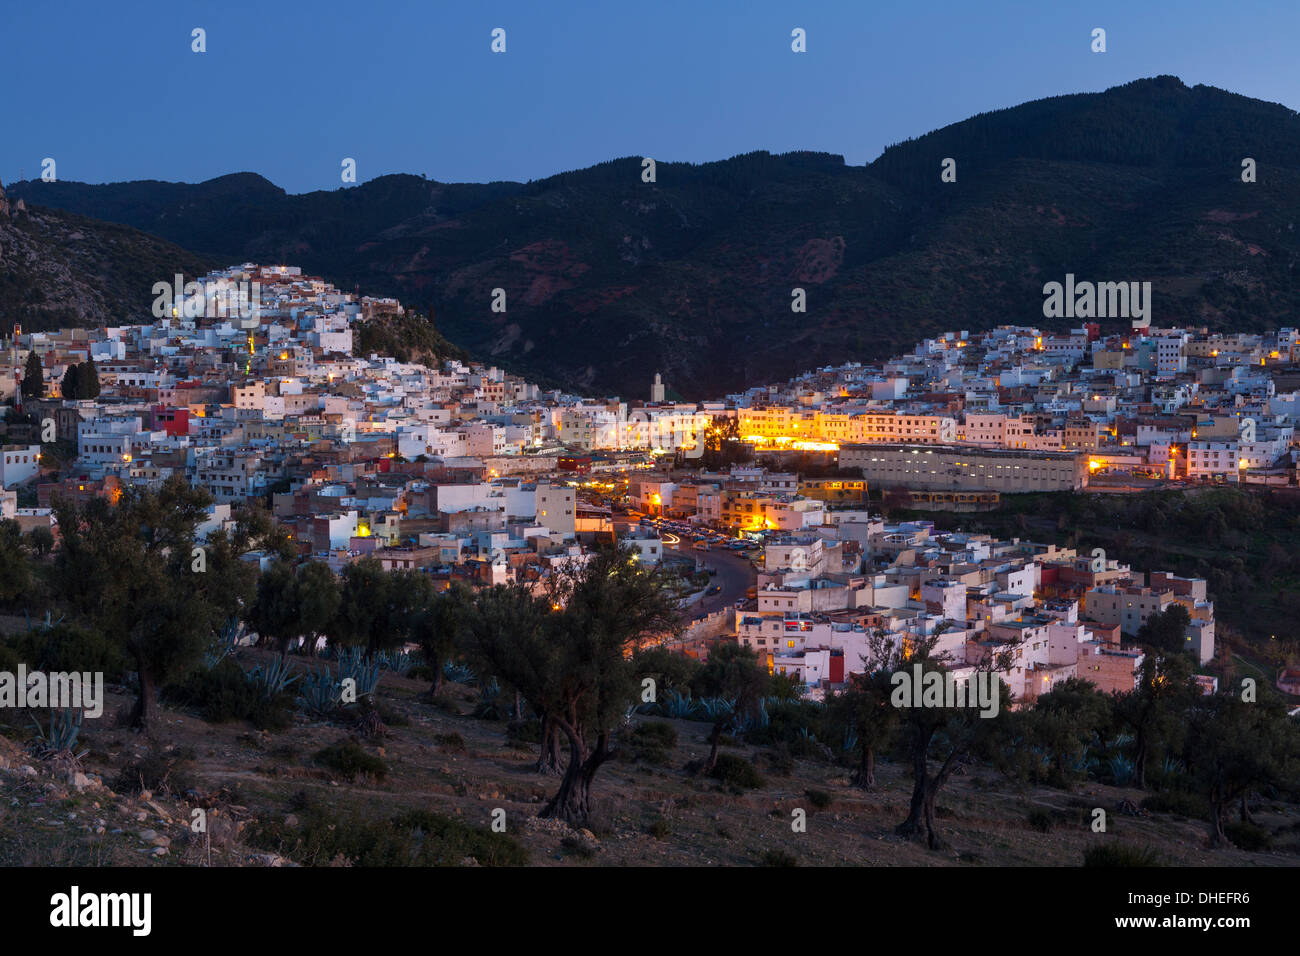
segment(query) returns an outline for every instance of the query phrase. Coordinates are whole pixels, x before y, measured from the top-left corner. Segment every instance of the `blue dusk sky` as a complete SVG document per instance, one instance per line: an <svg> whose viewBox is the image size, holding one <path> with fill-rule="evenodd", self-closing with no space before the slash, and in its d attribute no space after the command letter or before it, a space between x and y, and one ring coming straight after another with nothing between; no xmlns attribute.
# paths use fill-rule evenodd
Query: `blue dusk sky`
<svg viewBox="0 0 1300 956"><path fill-rule="evenodd" d="M1093 91L1162 73L1294 107L1300 102L1300 4L1290 2L958 2L707 0L636 3L630 0L485 2L315 0L307 1L9 3L3 13L0 79L4 93L0 180L37 177L43 157L55 157L59 179L92 182L149 179L195 182L237 171L255 171L292 192L337 188L341 159L354 157L360 181L403 171L445 181L529 180L627 155L701 163L755 150L816 150L842 154L850 164L867 164L893 143L984 111L1058 94ZM1091 30L1106 29L1107 53L1091 52ZM806 30L807 53L791 52L791 30ZM191 30L205 29L207 52L191 52ZM491 31L506 30L506 53L491 52Z"/></svg>

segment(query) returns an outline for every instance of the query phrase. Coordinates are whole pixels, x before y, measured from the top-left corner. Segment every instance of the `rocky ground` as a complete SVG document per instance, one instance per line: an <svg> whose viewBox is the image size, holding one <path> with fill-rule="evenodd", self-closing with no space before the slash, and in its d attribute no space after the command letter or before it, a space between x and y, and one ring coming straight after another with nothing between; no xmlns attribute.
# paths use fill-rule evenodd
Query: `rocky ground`
<svg viewBox="0 0 1300 956"><path fill-rule="evenodd" d="M269 845L265 831L293 835L305 799L336 813L381 821L410 810L428 810L486 831L503 810L506 834L526 850L529 864L542 866L863 865L1079 865L1086 850L1104 840L1153 849L1167 865L1300 865L1300 808L1264 800L1256 818L1276 834L1272 851L1209 850L1204 821L1140 811L1141 792L1088 784L1073 792L1041 788L1019 789L998 774L973 768L955 778L939 799L939 821L950 848L934 852L894 835L894 827L905 815L911 782L903 766L882 761L873 793L850 787L846 768L822 759L797 759L786 777L761 748L740 745L723 750L756 761L765 785L750 790L688 775L683 766L706 753L709 724L671 720L679 742L656 762L614 760L601 769L594 784L599 812L582 831L536 816L558 779L535 772L535 747L507 740L506 723L467 717L478 697L475 689L452 683L436 703L429 700L427 683L388 675L380 684L380 704L389 721L382 736L361 740L364 751L385 761L385 776L348 781L316 760L319 749L353 736L354 728L296 717L292 727L276 733L258 731L243 723L210 724L191 714L166 708L154 742L119 724L116 715L131 703L123 687L110 694L103 718L87 724L75 749L80 758L43 758L34 753L32 722L26 713L0 713L0 865L294 866L292 846ZM1093 807L1107 809L1107 833L1093 833L1088 825ZM796 810L806 815L806 830L795 832ZM1040 830L1028 822L1038 809ZM328 862L347 866L344 855Z"/></svg>

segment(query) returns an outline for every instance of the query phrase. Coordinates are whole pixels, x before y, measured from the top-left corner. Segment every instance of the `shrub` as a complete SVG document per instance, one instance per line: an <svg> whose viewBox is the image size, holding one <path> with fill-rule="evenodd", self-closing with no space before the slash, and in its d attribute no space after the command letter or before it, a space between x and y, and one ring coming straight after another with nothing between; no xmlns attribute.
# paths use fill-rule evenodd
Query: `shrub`
<svg viewBox="0 0 1300 956"><path fill-rule="evenodd" d="M457 820L423 810L405 812L385 821L368 820L354 812L343 816L323 807L305 794L297 795L291 807L300 820L294 829L269 816L261 817L249 830L249 843L284 855L304 865L327 865L340 858L357 866L374 867L409 866L457 866L470 857L482 866L521 866L528 862L527 850L509 836L478 829Z"/></svg>
<svg viewBox="0 0 1300 956"><path fill-rule="evenodd" d="M466 752L466 745L462 736L456 732L451 733L437 734L434 737L435 742L447 752L462 753Z"/></svg>
<svg viewBox="0 0 1300 956"><path fill-rule="evenodd" d="M561 845L567 852L585 859L595 856L596 849L591 842L580 836L569 835L562 838Z"/></svg>
<svg viewBox="0 0 1300 956"><path fill-rule="evenodd" d="M815 808L820 810L829 807L833 801L832 795L826 791L818 789L806 789L805 793L811 805Z"/></svg>
<svg viewBox="0 0 1300 956"><path fill-rule="evenodd" d="M667 748L676 747L678 740L678 732L672 725L661 721L649 721L636 726L633 735L646 741L654 741Z"/></svg>
<svg viewBox="0 0 1300 956"><path fill-rule="evenodd" d="M478 719L494 721L505 719L509 713L513 702L513 695L503 693L499 683L495 678L489 678L486 683L480 683L479 690L479 697L472 711L472 716Z"/></svg>
<svg viewBox="0 0 1300 956"><path fill-rule="evenodd" d="M374 708L385 725L392 726L409 726L411 722L409 718L401 711L395 710L380 701L374 701Z"/></svg>
<svg viewBox="0 0 1300 956"><path fill-rule="evenodd" d="M118 646L97 632L66 624L59 624L52 627L39 627L17 635L13 639L12 647L17 656L31 667L47 671L103 673L106 680L115 681L120 679L128 668L127 659Z"/></svg>
<svg viewBox="0 0 1300 956"><path fill-rule="evenodd" d="M533 717L522 720L513 720L507 723L506 734L508 739L514 742L530 744L541 744L542 727L540 718Z"/></svg>
<svg viewBox="0 0 1300 956"><path fill-rule="evenodd" d="M135 794L146 790L180 795L195 787L189 771L194 753L189 747L170 750L152 750L140 759L124 766L112 788L120 793Z"/></svg>
<svg viewBox="0 0 1300 956"><path fill-rule="evenodd" d="M760 862L760 866L773 867L792 867L797 866L797 858L783 850L773 849L765 852Z"/></svg>
<svg viewBox="0 0 1300 956"><path fill-rule="evenodd" d="M1203 798L1196 795L1177 791L1150 794L1140 802L1142 808L1154 813L1165 813L1195 819L1208 819L1210 814L1208 803Z"/></svg>
<svg viewBox="0 0 1300 956"><path fill-rule="evenodd" d="M784 743L777 743L766 755L773 772L783 777L791 776L795 768L795 761L788 745Z"/></svg>
<svg viewBox="0 0 1300 956"><path fill-rule="evenodd" d="M827 748L816 739L815 735L809 734L796 734L788 743L789 751L793 757L800 758L827 759Z"/></svg>
<svg viewBox="0 0 1300 956"><path fill-rule="evenodd" d="M293 674L286 657L276 656L266 663L255 667L246 675L248 682L256 687L260 695L267 701L274 700L287 691L289 687L300 678Z"/></svg>
<svg viewBox="0 0 1300 956"><path fill-rule="evenodd" d="M671 834L671 827L668 821L661 817L651 822L648 826L646 832L657 840L666 840Z"/></svg>
<svg viewBox="0 0 1300 956"><path fill-rule="evenodd" d="M1039 808L1030 811L1027 817L1027 822L1031 829L1043 833L1048 833L1052 831L1055 822L1052 814L1047 810Z"/></svg>
<svg viewBox="0 0 1300 956"><path fill-rule="evenodd" d="M15 649L4 643L0 643L0 672L16 673L20 664L24 663L23 659Z"/></svg>
<svg viewBox="0 0 1300 956"><path fill-rule="evenodd" d="M678 738L676 729L669 724L661 722L649 722L638 725L629 735L627 747L622 749L626 759L631 759L657 765L663 765L669 762L672 750L676 746Z"/></svg>
<svg viewBox="0 0 1300 956"><path fill-rule="evenodd" d="M1273 843L1273 838L1271 833L1268 829L1253 823L1242 821L1228 824L1224 828L1226 836L1232 844L1242 850L1250 852L1262 851L1270 849Z"/></svg>
<svg viewBox="0 0 1300 956"><path fill-rule="evenodd" d="M436 669L428 665L414 665L407 670L404 676L410 679L431 682L435 679L436 673Z"/></svg>
<svg viewBox="0 0 1300 956"><path fill-rule="evenodd" d="M325 747L315 754L316 761L349 781L353 781L359 776L368 776L378 780L385 779L387 768L385 762L377 756L367 753L355 738L348 738Z"/></svg>
<svg viewBox="0 0 1300 956"><path fill-rule="evenodd" d="M234 720L247 720L259 729L270 730L284 729L290 722L290 706L292 695L285 691L268 698L264 694L263 685L249 678L235 660L226 657L210 670L199 669L191 673L181 685L167 688L165 695L176 703L196 709L203 719L211 723L222 723Z"/></svg>
<svg viewBox="0 0 1300 956"><path fill-rule="evenodd" d="M1120 843L1106 843L1094 847L1085 852L1083 860L1083 867L1153 867L1162 865L1158 855L1152 848L1140 848Z"/></svg>
<svg viewBox="0 0 1300 956"><path fill-rule="evenodd" d="M756 789L766 786L766 782L752 762L732 754L720 754L710 775L730 785L745 789Z"/></svg>

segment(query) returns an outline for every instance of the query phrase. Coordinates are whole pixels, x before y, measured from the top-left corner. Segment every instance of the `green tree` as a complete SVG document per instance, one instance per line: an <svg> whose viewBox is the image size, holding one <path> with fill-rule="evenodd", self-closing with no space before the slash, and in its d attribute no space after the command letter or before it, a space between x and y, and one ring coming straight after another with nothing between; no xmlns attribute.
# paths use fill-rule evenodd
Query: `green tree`
<svg viewBox="0 0 1300 956"><path fill-rule="evenodd" d="M78 389L80 397L86 399L97 399L100 394L100 385L97 367L95 361L91 358L79 366L78 375Z"/></svg>
<svg viewBox="0 0 1300 956"><path fill-rule="evenodd" d="M377 559L368 556L347 565L343 570L339 587L340 601L328 631L330 638L342 644L364 647L367 655L399 646L407 640L412 613L410 586L414 572L386 572Z"/></svg>
<svg viewBox="0 0 1300 956"><path fill-rule="evenodd" d="M1005 726L1011 698L1005 684L995 675L1010 665L1004 654L970 679L985 679L984 674L993 674L999 699L996 713L988 718L975 706L925 706L914 698L904 706L891 694L891 704L900 708L900 727L912 766L913 789L907 818L895 828L897 833L912 839L923 840L931 850L945 846L935 824L936 797L960 764L968 758L994 752ZM938 639L932 636L919 640L903 649L903 666L890 677L911 679L918 666L922 675L938 672L946 676L947 664L933 652ZM932 759L938 762L938 769L931 773L928 765Z"/></svg>
<svg viewBox="0 0 1300 956"><path fill-rule="evenodd" d="M536 770L541 773L560 773L559 729L553 715L561 699L553 685L563 665L559 645L553 638L556 630L556 613L547 597L533 593L526 585L501 585L479 591L463 620L462 647L467 658L480 673L491 673L504 683L514 687L538 715L541 723L539 755Z"/></svg>
<svg viewBox="0 0 1300 956"><path fill-rule="evenodd" d="M1292 789L1300 784L1300 729L1287 716L1285 706L1272 696L1257 702L1244 702L1238 694L1228 693L1200 697L1191 708L1187 724L1185 756L1191 779L1210 804L1210 840L1213 847L1228 843L1225 827L1233 802L1245 799L1250 791L1266 788Z"/></svg>
<svg viewBox="0 0 1300 956"><path fill-rule="evenodd" d="M1172 603L1163 611L1154 611L1141 626L1136 636L1136 642L1161 652L1174 653L1188 650L1189 646L1186 631L1190 621L1190 614L1181 603Z"/></svg>
<svg viewBox="0 0 1300 956"><path fill-rule="evenodd" d="M638 649L634 655L639 679L652 678L655 682L656 697L669 689L674 689L680 692L690 690L701 669L701 665L693 659L663 646L654 646Z"/></svg>
<svg viewBox="0 0 1300 956"><path fill-rule="evenodd" d="M827 709L832 722L853 740L857 764L850 777L852 785L870 791L875 785L874 769L876 753L890 743L897 731L901 711L891 704L892 688L891 675L901 669L905 663L903 643L890 640L881 629L876 629L868 643L868 649L861 663L863 672L851 673L844 690L827 699Z"/></svg>
<svg viewBox="0 0 1300 956"><path fill-rule="evenodd" d="M48 527L39 526L32 529L26 536L27 543L38 558L43 558L49 555L54 548L55 540L52 532Z"/></svg>
<svg viewBox="0 0 1300 956"><path fill-rule="evenodd" d="M341 595L338 579L327 565L318 561L307 561L297 569L294 587L297 635L304 638L304 649L308 656L314 656L318 637L327 632L341 604Z"/></svg>
<svg viewBox="0 0 1300 956"><path fill-rule="evenodd" d="M218 530L200 548L196 534L210 500L206 491L189 487L181 477L173 476L156 491L128 487L116 506L99 497L81 505L60 499L54 504L62 539L55 556L54 577L58 591L72 613L99 630L134 662L140 688L132 717L133 726L151 729L158 714L158 692L164 684L179 680L195 665L217 628L256 596L256 570L240 556L262 543L241 526L232 534Z"/></svg>
<svg viewBox="0 0 1300 956"><path fill-rule="evenodd" d="M245 616L246 622L259 636L271 642L283 657L287 653L290 640L297 635L298 613L296 603L296 579L292 567L281 561L277 561L259 575L255 599L247 609Z"/></svg>
<svg viewBox="0 0 1300 956"><path fill-rule="evenodd" d="M538 712L555 724L568 744L569 759L558 791L540 814L578 824L587 821L591 812L591 784L600 767L614 754L614 737L628 708L636 701L639 687L633 653L638 646L680 628L680 617L658 570L646 570L624 549L607 548L596 553L583 566L573 566L555 575L546 597L536 597L518 588L493 588L481 595L465 635L469 655L485 662L500 680L518 689ZM560 608L545 614L546 604Z"/></svg>
<svg viewBox="0 0 1300 956"><path fill-rule="evenodd" d="M12 519L0 520L0 603L10 604L29 593L32 577L32 571L30 558L23 546L23 537L20 525Z"/></svg>
<svg viewBox="0 0 1300 956"><path fill-rule="evenodd" d="M722 698L730 704L716 717L709 737L710 753L698 769L698 774L706 776L712 772L716 764L722 735L731 733L742 718L754 714L770 685L770 676L760 664L755 651L738 643L723 643L712 649L696 680L702 695Z"/></svg>
<svg viewBox="0 0 1300 956"><path fill-rule="evenodd" d="M1179 651L1168 654L1147 654L1139 671L1137 684L1134 691L1114 695L1114 714L1118 726L1131 731L1134 737L1133 754L1135 786L1145 789L1147 768L1153 752L1176 749L1185 726L1184 717L1188 709L1200 695L1200 689L1192 679L1191 659Z"/></svg>
<svg viewBox="0 0 1300 956"><path fill-rule="evenodd" d="M35 351L30 351L27 356L21 386L21 393L24 398L42 398L45 394L44 374L43 365L39 356Z"/></svg>
<svg viewBox="0 0 1300 956"><path fill-rule="evenodd" d="M1067 787L1085 774L1083 768L1089 747L1107 740L1114 720L1111 697L1098 691L1092 683L1076 677L1068 679L1037 699L1034 706L1008 716L1009 732L1016 734L1016 745L1004 749L999 762L1031 780L1049 778L1056 786Z"/></svg>
<svg viewBox="0 0 1300 956"><path fill-rule="evenodd" d="M61 391L63 399L80 399L81 380L79 376L80 365L72 362L67 368L61 380Z"/></svg>
<svg viewBox="0 0 1300 956"><path fill-rule="evenodd" d="M441 691L444 679L444 667L459 645L467 614L472 611L472 597L465 585L453 584L446 593L439 594L434 587L432 579L426 574L418 573L411 582L409 631L409 638L419 646L426 665L432 669L431 696L437 696Z"/></svg>

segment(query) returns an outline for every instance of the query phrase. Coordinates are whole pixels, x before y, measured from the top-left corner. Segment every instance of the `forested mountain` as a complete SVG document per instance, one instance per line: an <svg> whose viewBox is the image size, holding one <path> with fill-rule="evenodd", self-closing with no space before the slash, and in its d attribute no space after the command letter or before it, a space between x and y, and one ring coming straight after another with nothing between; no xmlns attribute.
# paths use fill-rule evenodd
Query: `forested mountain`
<svg viewBox="0 0 1300 956"><path fill-rule="evenodd" d="M1182 322L1245 329L1294 323L1300 296L1292 275L1300 248L1300 118L1288 108L1160 76L1096 93L1056 97L981 115L892 147L867 167L848 166L835 154L756 152L704 165L657 162L655 183L642 182L642 157L623 158L530 183L444 184L412 176L387 176L350 188L290 196L257 175L242 173L195 185L143 182L101 185L26 182L10 190L30 202L124 223L219 259L293 262L349 289L396 295L421 311L433 307L439 330L477 356L555 383L640 397L657 369L674 389L695 399L830 362L877 359L934 332L1015 322L1050 325L1042 316L1042 284L1072 271L1079 279L1152 281L1155 324ZM807 313L791 311L792 288L806 290ZM956 182L940 181L945 158L956 161ZM490 309L497 287L506 290L505 312ZM1245 158L1255 160L1256 182L1241 179Z"/></svg>

